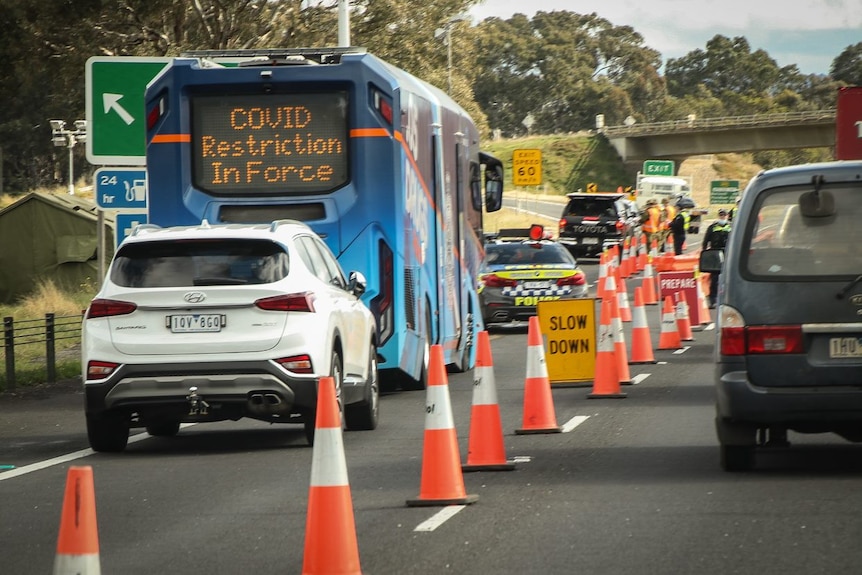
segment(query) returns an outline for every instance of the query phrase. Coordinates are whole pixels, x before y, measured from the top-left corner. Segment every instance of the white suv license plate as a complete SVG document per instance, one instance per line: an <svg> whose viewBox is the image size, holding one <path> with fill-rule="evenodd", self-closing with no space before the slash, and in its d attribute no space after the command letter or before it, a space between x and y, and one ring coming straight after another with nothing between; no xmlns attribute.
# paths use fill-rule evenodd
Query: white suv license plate
<svg viewBox="0 0 862 575"><path fill-rule="evenodd" d="M180 314L167 316L167 323L170 328L172 333L186 333L219 332L226 324L226 316L219 314Z"/></svg>
<svg viewBox="0 0 862 575"><path fill-rule="evenodd" d="M859 338L853 337L835 337L830 339L829 348L830 358L836 359L839 358L862 358L862 343Z"/></svg>

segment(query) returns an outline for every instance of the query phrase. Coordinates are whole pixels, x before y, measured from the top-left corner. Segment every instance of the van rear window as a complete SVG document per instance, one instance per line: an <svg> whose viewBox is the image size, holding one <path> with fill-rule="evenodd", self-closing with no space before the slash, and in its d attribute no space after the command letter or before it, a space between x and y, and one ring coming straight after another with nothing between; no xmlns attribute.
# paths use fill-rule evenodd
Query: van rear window
<svg viewBox="0 0 862 575"><path fill-rule="evenodd" d="M806 188L783 188L764 193L756 206L752 216L747 222L734 221L734 226L742 225L744 234L741 264L748 275L754 278L794 277L807 278L814 276L854 276L862 274L862 242L860 242L859 223L862 219L862 206L859 189L843 187L823 187L835 197L835 213L826 217L803 217L798 204L800 195L811 190Z"/></svg>

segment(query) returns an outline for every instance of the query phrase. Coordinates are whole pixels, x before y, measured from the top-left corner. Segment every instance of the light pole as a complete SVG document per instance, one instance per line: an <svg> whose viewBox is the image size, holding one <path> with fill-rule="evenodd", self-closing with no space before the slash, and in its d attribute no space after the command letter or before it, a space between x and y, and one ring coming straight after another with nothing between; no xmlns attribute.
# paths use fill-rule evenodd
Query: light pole
<svg viewBox="0 0 862 575"><path fill-rule="evenodd" d="M52 130L52 140L55 146L68 148L69 175L68 190L69 195L74 195L74 180L73 151L76 144L86 142L87 132L87 120L78 120L74 121L75 130L65 128L66 122L63 120L49 120Z"/></svg>
<svg viewBox="0 0 862 575"><path fill-rule="evenodd" d="M435 38L445 38L443 40L447 47L447 60L448 88L447 93L451 95L452 89L452 51L451 32L454 25L458 22L470 19L466 14L459 14L450 18L444 26L443 28L438 28L435 32Z"/></svg>

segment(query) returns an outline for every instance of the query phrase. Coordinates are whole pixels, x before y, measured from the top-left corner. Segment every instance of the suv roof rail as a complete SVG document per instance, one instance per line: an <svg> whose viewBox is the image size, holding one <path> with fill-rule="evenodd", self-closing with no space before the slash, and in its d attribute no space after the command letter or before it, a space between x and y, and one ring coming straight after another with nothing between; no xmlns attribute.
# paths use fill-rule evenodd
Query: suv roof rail
<svg viewBox="0 0 862 575"><path fill-rule="evenodd" d="M270 232L275 232L280 226L285 225L293 225L298 224L307 225L301 221L293 219L281 219L275 220L270 224Z"/></svg>
<svg viewBox="0 0 862 575"><path fill-rule="evenodd" d="M163 229L159 225L148 223L142 223L144 224L139 224L135 226L132 230L130 235L135 236L141 232L154 230L158 230Z"/></svg>

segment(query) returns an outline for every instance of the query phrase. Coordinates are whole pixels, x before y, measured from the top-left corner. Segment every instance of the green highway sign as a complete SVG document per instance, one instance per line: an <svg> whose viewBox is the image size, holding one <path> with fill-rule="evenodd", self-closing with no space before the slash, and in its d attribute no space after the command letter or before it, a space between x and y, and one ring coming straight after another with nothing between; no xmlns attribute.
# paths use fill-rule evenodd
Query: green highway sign
<svg viewBox="0 0 862 575"><path fill-rule="evenodd" d="M114 165L145 166L146 136L144 98L147 84L158 75L172 59L167 57L90 57L86 65L86 116L88 127L86 156L89 162L95 165Z"/></svg>
<svg viewBox="0 0 862 575"><path fill-rule="evenodd" d="M735 202L740 193L740 182L737 180L712 180L710 186L710 204L731 204Z"/></svg>
<svg viewBox="0 0 862 575"><path fill-rule="evenodd" d="M674 174L675 165L673 161L669 160L645 160L643 166L643 174L647 176L673 176Z"/></svg>

